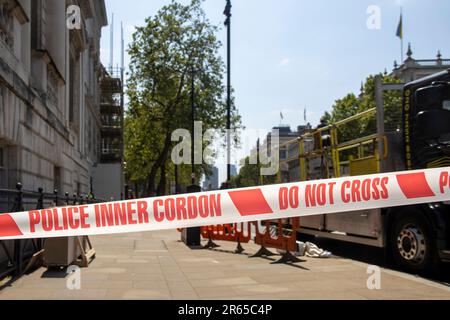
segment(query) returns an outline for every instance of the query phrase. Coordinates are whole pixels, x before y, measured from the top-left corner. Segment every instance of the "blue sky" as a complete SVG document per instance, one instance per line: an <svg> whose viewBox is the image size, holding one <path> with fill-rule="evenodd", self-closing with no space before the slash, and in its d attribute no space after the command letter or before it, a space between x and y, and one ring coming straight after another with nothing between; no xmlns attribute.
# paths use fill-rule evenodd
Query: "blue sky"
<svg viewBox="0 0 450 320"><path fill-rule="evenodd" d="M330 109L334 101L350 92L358 93L362 81L370 74L392 69L394 60L400 61L400 40L395 36L402 5L404 17L405 52L408 42L412 43L413 57L420 59L433 59L440 48L444 58L450 58L450 43L448 35L450 28L450 1L446 0L370 0L326 0L233 0L232 37L232 82L236 92L236 102L246 128L267 129L280 124L280 111L286 119L282 122L294 127L303 123L303 109L307 108L308 121L317 124L323 112ZM143 24L146 17L152 15L170 0L106 0L108 15L115 14L115 62L120 62L120 20L124 23L126 43L130 41L134 26ZM214 24L223 26L225 0L205 0L204 7L207 15ZM377 5L381 10L381 30L371 30L367 28L367 7ZM102 48L102 60L105 65L109 65L109 27L103 29ZM226 35L224 28L217 36L225 45ZM224 47L221 53L226 57Z"/></svg>

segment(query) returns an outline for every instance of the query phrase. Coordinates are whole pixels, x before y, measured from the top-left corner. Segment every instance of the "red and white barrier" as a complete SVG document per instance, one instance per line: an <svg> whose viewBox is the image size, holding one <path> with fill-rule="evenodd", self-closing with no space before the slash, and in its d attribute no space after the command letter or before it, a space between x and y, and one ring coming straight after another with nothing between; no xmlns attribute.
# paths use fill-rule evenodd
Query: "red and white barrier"
<svg viewBox="0 0 450 320"><path fill-rule="evenodd" d="M107 203L103 204L84 205L32 211L0 214L0 240L15 239L44 238L125 233L215 225L317 215L381 208L450 201L450 167L417 171L379 174L375 175L293 183L232 190L228 190Z"/></svg>

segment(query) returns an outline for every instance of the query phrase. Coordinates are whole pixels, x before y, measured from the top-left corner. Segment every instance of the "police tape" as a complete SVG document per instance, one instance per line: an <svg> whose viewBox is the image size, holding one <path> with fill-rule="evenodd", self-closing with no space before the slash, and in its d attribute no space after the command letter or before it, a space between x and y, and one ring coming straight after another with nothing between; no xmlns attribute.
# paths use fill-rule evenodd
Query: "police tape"
<svg viewBox="0 0 450 320"><path fill-rule="evenodd" d="M241 189L218 191L98 204L72 206L40 210L32 210L25 212L0 214L0 240L45 238L113 234L184 228L299 217L421 204L450 201L450 167L424 170L392 173L283 184Z"/></svg>

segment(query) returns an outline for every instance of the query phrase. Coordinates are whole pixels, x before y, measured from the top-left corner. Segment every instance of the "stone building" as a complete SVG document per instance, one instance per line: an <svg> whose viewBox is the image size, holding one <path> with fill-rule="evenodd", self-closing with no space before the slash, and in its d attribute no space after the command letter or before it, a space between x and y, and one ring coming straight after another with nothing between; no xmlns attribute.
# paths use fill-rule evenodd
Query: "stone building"
<svg viewBox="0 0 450 320"><path fill-rule="evenodd" d="M47 193L57 188L61 195L65 192L81 194L88 194L92 187L95 167L100 158L100 129L101 129L99 80L103 70L100 61L100 40L102 27L107 26L107 16L104 0L0 0L0 188L13 189L16 183L21 181L25 190L36 190L41 186ZM76 5L80 13L79 17L70 16L70 19L80 18L80 28L69 29L67 9L69 5Z"/></svg>
<svg viewBox="0 0 450 320"><path fill-rule="evenodd" d="M216 166L212 167L212 172L211 176L209 176L205 177L205 181L203 183L203 190L207 191L218 190L219 188L219 170Z"/></svg>
<svg viewBox="0 0 450 320"><path fill-rule="evenodd" d="M398 79L402 80L402 82L407 83L420 79L425 77L445 70L450 68L450 59L443 59L440 51L437 52L436 59L414 59L411 44L408 44L407 58L400 66L394 61L394 69L390 75Z"/></svg>

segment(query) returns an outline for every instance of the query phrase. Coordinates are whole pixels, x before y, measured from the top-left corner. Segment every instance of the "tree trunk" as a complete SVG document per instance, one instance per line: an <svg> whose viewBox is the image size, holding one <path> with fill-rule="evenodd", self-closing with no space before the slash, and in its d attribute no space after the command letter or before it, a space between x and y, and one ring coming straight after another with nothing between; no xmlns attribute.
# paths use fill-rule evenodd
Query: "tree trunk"
<svg viewBox="0 0 450 320"><path fill-rule="evenodd" d="M158 190L154 187L156 187L156 176L158 172L158 170L163 167L161 166L164 165L164 168L167 160L171 145L171 132L170 132L166 134L166 136L163 149L160 154L158 158L153 164L149 175L148 184L148 191L150 195L154 195Z"/></svg>
<svg viewBox="0 0 450 320"><path fill-rule="evenodd" d="M161 166L161 176L159 184L157 190L157 195L160 196L164 196L166 192L167 183L166 172L166 167L167 159L165 159L165 160Z"/></svg>

